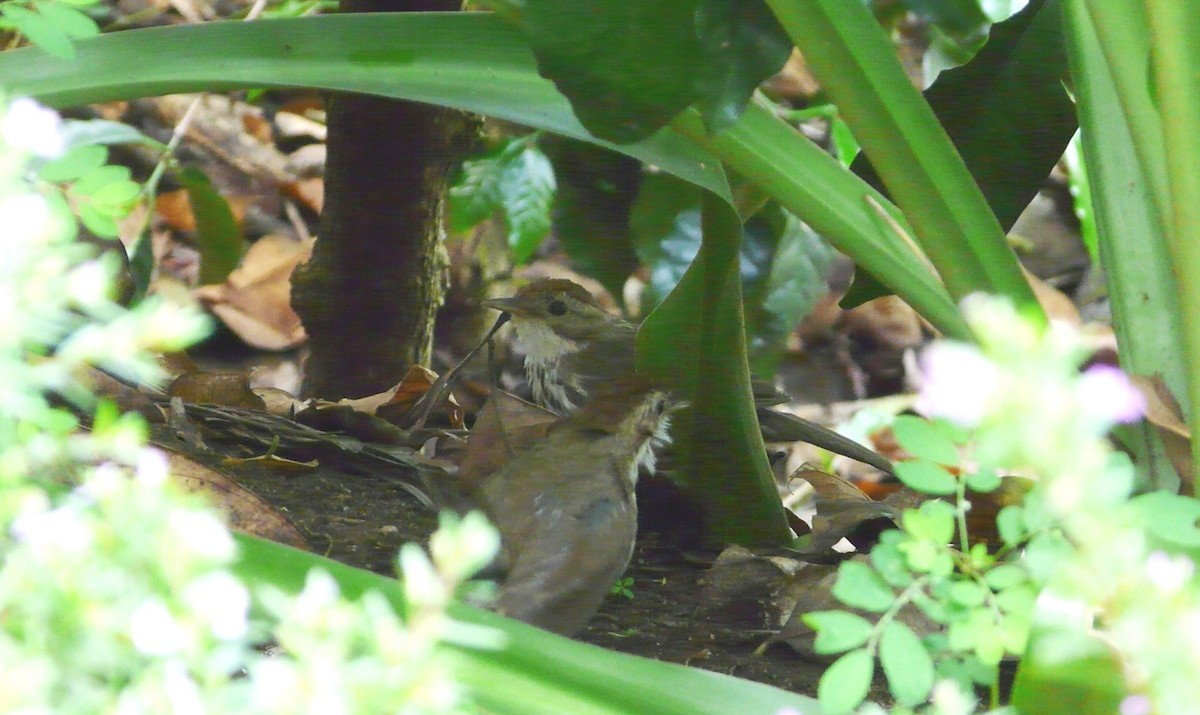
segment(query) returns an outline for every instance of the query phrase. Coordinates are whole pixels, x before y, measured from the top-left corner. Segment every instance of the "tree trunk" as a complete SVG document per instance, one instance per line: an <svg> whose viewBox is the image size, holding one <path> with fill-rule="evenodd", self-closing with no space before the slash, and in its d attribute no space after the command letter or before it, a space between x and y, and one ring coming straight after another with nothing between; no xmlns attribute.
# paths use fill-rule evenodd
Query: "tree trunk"
<svg viewBox="0 0 1200 715"><path fill-rule="evenodd" d="M325 199L320 234L311 260L296 277L293 288L293 305L308 331L310 350L303 387L304 396L334 399L375 394L399 382L411 364L429 364L435 312L443 298L446 262L443 246L443 217L449 172L458 157L454 147L464 145L477 124L462 113L425 105L362 95L337 93L328 98L328 156L325 178ZM461 0L341 0L342 12L458 10Z"/></svg>

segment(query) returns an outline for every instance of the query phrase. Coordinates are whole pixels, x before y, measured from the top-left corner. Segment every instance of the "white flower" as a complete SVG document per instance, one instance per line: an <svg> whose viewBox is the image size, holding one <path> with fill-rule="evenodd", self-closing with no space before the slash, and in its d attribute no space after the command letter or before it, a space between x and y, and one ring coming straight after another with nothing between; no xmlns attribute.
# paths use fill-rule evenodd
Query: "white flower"
<svg viewBox="0 0 1200 715"><path fill-rule="evenodd" d="M229 573L221 571L207 574L188 585L183 592L183 598L193 612L207 624L216 638L223 640L235 640L244 636L248 628L247 615L250 603L249 595L244 585Z"/></svg>
<svg viewBox="0 0 1200 715"><path fill-rule="evenodd" d="M918 412L928 417L942 417L960 426L969 427L978 425L986 415L1000 389L1001 377L998 367L975 347L962 343L942 341L932 344L921 353L920 362L922 383L915 407Z"/></svg>
<svg viewBox="0 0 1200 715"><path fill-rule="evenodd" d="M236 556L236 544L225 524L212 514L204 511L179 509L171 513L168 518L168 528L173 536L186 545L192 553L220 562L227 562Z"/></svg>
<svg viewBox="0 0 1200 715"><path fill-rule="evenodd" d="M1146 401L1142 393L1135 388L1126 375L1118 368L1109 365L1097 364L1085 371L1078 381L1078 395L1082 412L1108 424L1134 422L1142 418L1146 409Z"/></svg>
<svg viewBox="0 0 1200 715"><path fill-rule="evenodd" d="M1148 581L1162 592L1169 594L1176 593L1186 585L1193 577L1195 568L1193 562L1185 556L1172 556L1162 551L1153 551L1147 558L1144 568Z"/></svg>
<svg viewBox="0 0 1200 715"><path fill-rule="evenodd" d="M11 147L21 149L38 156L49 158L60 156L66 148L61 130L62 120L55 111L41 106L34 100L27 98L18 98L12 102L0 120L0 138Z"/></svg>
<svg viewBox="0 0 1200 715"><path fill-rule="evenodd" d="M139 605L131 616L130 633L134 647L143 654L153 656L167 656L177 653L184 645L185 635L183 629L162 601L156 598L151 598Z"/></svg>

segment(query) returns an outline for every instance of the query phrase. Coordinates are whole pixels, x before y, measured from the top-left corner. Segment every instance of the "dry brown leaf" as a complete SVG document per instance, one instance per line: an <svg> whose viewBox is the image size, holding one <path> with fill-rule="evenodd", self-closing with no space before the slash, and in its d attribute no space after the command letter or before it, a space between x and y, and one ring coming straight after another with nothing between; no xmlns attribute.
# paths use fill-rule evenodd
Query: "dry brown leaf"
<svg viewBox="0 0 1200 715"><path fill-rule="evenodd" d="M1032 287L1035 296L1049 319L1078 327L1082 325L1082 319L1073 301L1060 291L1045 282L1023 267L1022 271Z"/></svg>
<svg viewBox="0 0 1200 715"><path fill-rule="evenodd" d="M231 477L176 453L168 453L171 479L186 492L203 494L213 502L227 517L230 527L240 532L303 549L309 549L302 535L290 521L267 502L238 484Z"/></svg>
<svg viewBox="0 0 1200 715"><path fill-rule="evenodd" d="M214 373L194 372L181 375L172 381L168 389L168 395L181 398L184 402L199 404L212 404L261 410L265 410L266 406L262 399L252 391L249 382L249 375L245 373Z"/></svg>
<svg viewBox="0 0 1200 715"><path fill-rule="evenodd" d="M497 471L517 453L544 438L551 426L559 420L558 415L501 390L495 390L489 400L479 412L467 444L466 454L459 468L460 481L467 493L473 491L489 476Z"/></svg>
<svg viewBox="0 0 1200 715"><path fill-rule="evenodd" d="M290 305L291 275L297 266L307 261L311 254L313 241L295 241L281 236L269 235L260 239L249 248L240 266L231 273L224 284L197 287L194 293L208 308L245 342L253 347L268 350L280 350L295 346L307 339L302 324Z"/></svg>
<svg viewBox="0 0 1200 715"><path fill-rule="evenodd" d="M838 476L817 470L801 468L792 474L791 479L800 479L809 483L816 494L816 513L813 520L811 545L808 550L814 553L822 553L830 550L845 537L859 550L866 550L873 544L882 530L892 525L898 516L898 512L890 505L872 500L852 483Z"/></svg>
<svg viewBox="0 0 1200 715"><path fill-rule="evenodd" d="M309 177L280 185L283 194L296 201L311 212L318 214L322 212L324 197L324 179L320 177Z"/></svg>
<svg viewBox="0 0 1200 715"><path fill-rule="evenodd" d="M1131 382L1142 394L1146 401L1145 419L1154 429L1161 439L1168 457L1181 480L1180 493L1189 496L1195 495L1195 476L1193 470L1190 431L1184 420L1179 403L1159 375L1150 376L1130 375Z"/></svg>

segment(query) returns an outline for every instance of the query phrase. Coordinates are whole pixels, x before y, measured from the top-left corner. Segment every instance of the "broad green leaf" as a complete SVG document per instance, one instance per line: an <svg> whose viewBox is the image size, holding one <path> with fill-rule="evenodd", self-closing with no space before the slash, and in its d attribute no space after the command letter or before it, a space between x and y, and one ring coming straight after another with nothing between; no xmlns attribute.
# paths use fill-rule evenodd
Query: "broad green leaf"
<svg viewBox="0 0 1200 715"><path fill-rule="evenodd" d="M648 312L658 306L677 285L699 252L702 238L700 220L701 192L694 186L667 175L649 174L643 178L638 196L633 205L630 217L630 234L634 249L640 261L650 272L642 297L642 312Z"/></svg>
<svg viewBox="0 0 1200 715"><path fill-rule="evenodd" d="M137 199L141 192L141 185L134 181L126 179L107 183L92 193L89 198L100 208L109 207L122 215L127 212L133 202Z"/></svg>
<svg viewBox="0 0 1200 715"><path fill-rule="evenodd" d="M245 250L244 236L227 202L203 172L194 168L187 168L179 173L179 180L187 191L196 223L197 243L200 253L200 281L201 285L222 283L238 265Z"/></svg>
<svg viewBox="0 0 1200 715"><path fill-rule="evenodd" d="M893 424L893 432L900 446L915 457L921 458L944 465L957 465L959 461L959 452L952 438L938 425L916 416L902 415L896 418Z"/></svg>
<svg viewBox="0 0 1200 715"><path fill-rule="evenodd" d="M817 654L831 654L843 652L865 644L873 631L874 625L859 615L843 611L820 611L803 614L802 620L817 632L813 647Z"/></svg>
<svg viewBox="0 0 1200 715"><path fill-rule="evenodd" d="M933 495L950 495L957 492L957 479L939 464L923 459L895 463L895 475L907 486L921 492Z"/></svg>
<svg viewBox="0 0 1200 715"><path fill-rule="evenodd" d="M114 219L111 215L101 211L93 204L84 202L79 204L77 208L79 219L89 231L103 238L116 238L118 234L118 228Z"/></svg>
<svg viewBox="0 0 1200 715"><path fill-rule="evenodd" d="M840 601L849 606L873 612L884 612L896 601L893 591L867 563L851 560L843 563L839 568L837 580L831 592Z"/></svg>
<svg viewBox="0 0 1200 715"><path fill-rule="evenodd" d="M903 0L903 4L924 20L940 26L947 31L958 34L969 34L988 22L988 18L980 8L979 0Z"/></svg>
<svg viewBox="0 0 1200 715"><path fill-rule="evenodd" d="M637 161L612 151L578 141L547 135L541 142L554 167L558 188L553 214L555 236L569 257L573 268L583 274L599 280L618 301L622 301L624 284L639 264L630 239L630 216L642 177L642 169Z"/></svg>
<svg viewBox="0 0 1200 715"><path fill-rule="evenodd" d="M955 533L955 507L949 503L942 500L933 499L924 502L918 509L906 509L903 513L901 522L905 531L916 538L942 545L949 543Z"/></svg>
<svg viewBox="0 0 1200 715"><path fill-rule="evenodd" d="M866 698L874 672L874 660L871 654L863 648L846 654L833 663L821 677L818 687L818 700L828 715L840 715L851 712L861 704Z"/></svg>
<svg viewBox="0 0 1200 715"><path fill-rule="evenodd" d="M74 180L104 165L108 157L107 147L95 145L76 146L70 149L60 157L42 164L37 170L38 175L42 180L56 183Z"/></svg>
<svg viewBox="0 0 1200 715"><path fill-rule="evenodd" d="M484 155L465 160L462 164L457 181L449 190L449 203L452 227L455 231L465 232L487 219L496 211L500 203L500 184L503 174L503 156L506 144Z"/></svg>
<svg viewBox="0 0 1200 715"><path fill-rule="evenodd" d="M894 620L884 627L879 644L879 656L881 665L887 677L890 691L901 705L912 707L924 702L932 689L935 674L932 659L918 637L908 626Z"/></svg>
<svg viewBox="0 0 1200 715"><path fill-rule="evenodd" d="M507 240L516 262L522 264L530 260L550 230L550 213L556 187L554 171L549 161L535 144L524 142L517 151L505 154L499 186L500 201L508 231Z"/></svg>
<svg viewBox="0 0 1200 715"><path fill-rule="evenodd" d="M789 335L827 292L827 278L835 256L834 250L809 227L772 200L747 222L742 257L748 332L752 374L762 376L773 375ZM755 277L750 276L747 266L757 267L760 271Z"/></svg>
<svg viewBox="0 0 1200 715"><path fill-rule="evenodd" d="M567 639L493 614L455 603L451 605L451 615L458 621L499 629L509 636L502 650L481 650L458 646L441 647L437 653L482 710L500 715L548 715L566 713L622 714L659 713L663 715L719 715L744 710L771 714L789 708L806 714L815 711L814 700L765 685L666 662L627 655ZM309 568L322 568L337 581L343 595L354 600L370 589L380 592L399 610L403 605L399 581L264 540L237 535L241 554L234 570L254 588L268 584L293 594L300 592Z"/></svg>
<svg viewBox="0 0 1200 715"><path fill-rule="evenodd" d="M652 4L633 0L594 0L585 4L568 0L528 0L521 14L523 28L538 58L539 69L571 100L576 114L595 135L619 142L637 141L650 136L688 106L698 102L708 127L717 131L731 125L745 107L755 87L783 66L792 47L761 0L661 0ZM653 62L646 62L645 49L653 48Z"/></svg>

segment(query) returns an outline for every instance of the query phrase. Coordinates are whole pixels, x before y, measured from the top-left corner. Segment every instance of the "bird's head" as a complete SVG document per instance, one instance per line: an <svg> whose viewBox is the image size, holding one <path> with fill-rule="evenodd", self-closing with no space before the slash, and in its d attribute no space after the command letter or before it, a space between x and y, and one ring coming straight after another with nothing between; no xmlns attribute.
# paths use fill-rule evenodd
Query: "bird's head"
<svg viewBox="0 0 1200 715"><path fill-rule="evenodd" d="M590 342L604 339L606 333L621 327L624 321L607 313L587 290L578 284L566 279L541 279L524 286L512 297L482 301L482 305L510 314L522 348L529 352L539 347L531 343L549 343L541 352L574 352Z"/></svg>
<svg viewBox="0 0 1200 715"><path fill-rule="evenodd" d="M633 452L633 472L630 479L636 480L636 466L640 465L654 472L654 450L670 442L668 434L670 418L676 407L666 392L655 388L651 382L639 376L629 375L615 380L599 389L592 400L568 421L578 428L607 432L617 437L618 441Z"/></svg>

